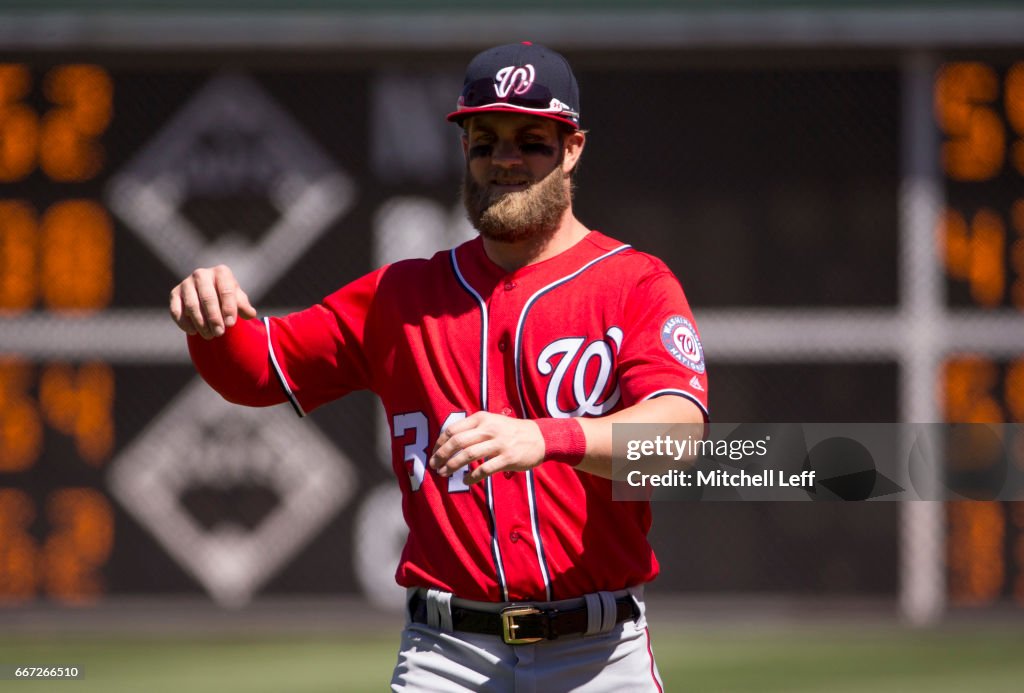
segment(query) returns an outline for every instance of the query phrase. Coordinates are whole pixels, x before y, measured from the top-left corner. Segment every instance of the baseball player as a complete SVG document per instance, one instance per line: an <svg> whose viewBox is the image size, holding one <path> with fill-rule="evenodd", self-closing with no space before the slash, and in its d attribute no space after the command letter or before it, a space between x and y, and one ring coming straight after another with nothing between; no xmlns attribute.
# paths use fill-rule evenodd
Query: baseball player
<svg viewBox="0 0 1024 693"><path fill-rule="evenodd" d="M170 315L188 337L189 350L200 374L229 401L260 407L289 401L300 416L353 390L372 389L383 402L392 433L392 465L403 495L402 511L410 531L395 578L408 594L407 620L392 681L393 691L658 691L662 689L646 624L643 586L658 574L658 564L646 537L652 519L647 501L613 502L611 480L612 423L704 423L707 419L707 383L703 349L680 284L663 262L584 225L572 213L572 177L584 148L577 82L566 59L548 48L524 42L491 48L472 59L451 121L461 126L465 158L464 205L480 237L427 259L401 261L371 272L300 313L260 319L228 267L198 269L170 292Z"/></svg>

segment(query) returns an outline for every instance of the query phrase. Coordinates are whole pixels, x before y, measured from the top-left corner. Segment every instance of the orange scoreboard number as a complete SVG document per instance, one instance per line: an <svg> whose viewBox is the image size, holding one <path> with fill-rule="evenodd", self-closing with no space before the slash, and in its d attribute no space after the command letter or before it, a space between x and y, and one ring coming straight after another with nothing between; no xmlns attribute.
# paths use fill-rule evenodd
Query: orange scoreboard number
<svg viewBox="0 0 1024 693"><path fill-rule="evenodd" d="M83 604L94 600L103 592L98 570L110 556L114 533L112 507L104 494L93 488L60 488L47 496L44 508L50 531L44 542L38 542L30 530L38 511L30 495L20 489L0 487L0 605L24 603L33 600L41 590L61 602Z"/></svg>
<svg viewBox="0 0 1024 693"><path fill-rule="evenodd" d="M96 311L109 305L113 292L113 230L107 211L95 201L82 199L57 202L38 219L30 203L18 200L0 200L0 315L30 310L40 304L54 311Z"/></svg>
<svg viewBox="0 0 1024 693"><path fill-rule="evenodd" d="M52 180L63 182L81 182L93 178L102 170L103 150L98 140L109 124L112 116L113 83L108 73L99 66L79 64L58 66L47 72L43 82L43 92L52 106L46 113L39 115L25 103L33 88L31 72L25 64L0 64L0 182L14 182L24 179L38 167Z"/></svg>
<svg viewBox="0 0 1024 693"><path fill-rule="evenodd" d="M114 447L114 375L109 365L99 362L74 365L66 363L33 364L21 356L0 354L0 604L25 603L43 594L66 603L89 603L104 592L99 573L112 552L115 516L110 502L99 488L72 486L31 493L15 486L28 478L60 478L60 465L78 464L97 471L109 459ZM103 310L112 302L114 281L114 239L111 218L100 202L83 196L62 200L38 211L30 201L17 197L0 199L0 320L38 309L79 314ZM102 173L105 157L101 137L111 122L113 111L113 81L105 69L91 64L56 65L37 80L25 64L0 63L0 181L7 189L37 173L56 183L71 184L89 181ZM70 437L77 459L44 460L47 433ZM33 476L43 463L58 467ZM38 111L31 105L46 100L46 107Z"/></svg>

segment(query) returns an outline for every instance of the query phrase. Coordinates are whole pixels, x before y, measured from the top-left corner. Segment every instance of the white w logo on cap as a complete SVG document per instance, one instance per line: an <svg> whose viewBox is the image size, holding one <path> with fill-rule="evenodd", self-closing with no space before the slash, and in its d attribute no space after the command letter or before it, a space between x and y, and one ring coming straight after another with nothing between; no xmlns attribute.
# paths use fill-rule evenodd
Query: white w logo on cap
<svg viewBox="0 0 1024 693"><path fill-rule="evenodd" d="M533 84L535 77L535 70L531 63L524 66L508 66L501 69L495 74L495 89L499 98L507 98L511 92L520 95L528 91Z"/></svg>

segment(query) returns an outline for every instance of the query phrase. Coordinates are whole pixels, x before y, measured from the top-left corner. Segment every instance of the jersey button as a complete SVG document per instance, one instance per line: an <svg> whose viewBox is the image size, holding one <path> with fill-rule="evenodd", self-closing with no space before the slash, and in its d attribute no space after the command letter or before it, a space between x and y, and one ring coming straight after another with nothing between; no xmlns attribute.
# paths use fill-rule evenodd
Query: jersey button
<svg viewBox="0 0 1024 693"><path fill-rule="evenodd" d="M501 413L505 416L512 416L514 412L513 411L510 407L506 407L502 409Z"/></svg>
<svg viewBox="0 0 1024 693"><path fill-rule="evenodd" d="M512 531L510 534L510 542L515 543L519 541L520 537L519 533L516 531Z"/></svg>
<svg viewBox="0 0 1024 693"><path fill-rule="evenodd" d="M509 280L504 283L504 290L507 291L511 291L516 288L517 285L516 282Z"/></svg>
<svg viewBox="0 0 1024 693"><path fill-rule="evenodd" d="M508 346L508 342L506 338L502 338L498 343L498 347L499 351L503 352L506 351L506 350Z"/></svg>

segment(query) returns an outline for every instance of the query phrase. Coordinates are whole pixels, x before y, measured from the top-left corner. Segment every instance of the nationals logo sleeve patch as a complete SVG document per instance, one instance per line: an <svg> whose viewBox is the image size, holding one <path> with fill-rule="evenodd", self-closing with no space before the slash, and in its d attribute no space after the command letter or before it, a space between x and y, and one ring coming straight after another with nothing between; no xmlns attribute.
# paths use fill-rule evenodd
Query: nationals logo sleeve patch
<svg viewBox="0 0 1024 693"><path fill-rule="evenodd" d="M667 319L661 330L662 343L673 358L697 373L702 375L705 371L705 366L703 348L694 326L684 317L676 315Z"/></svg>

